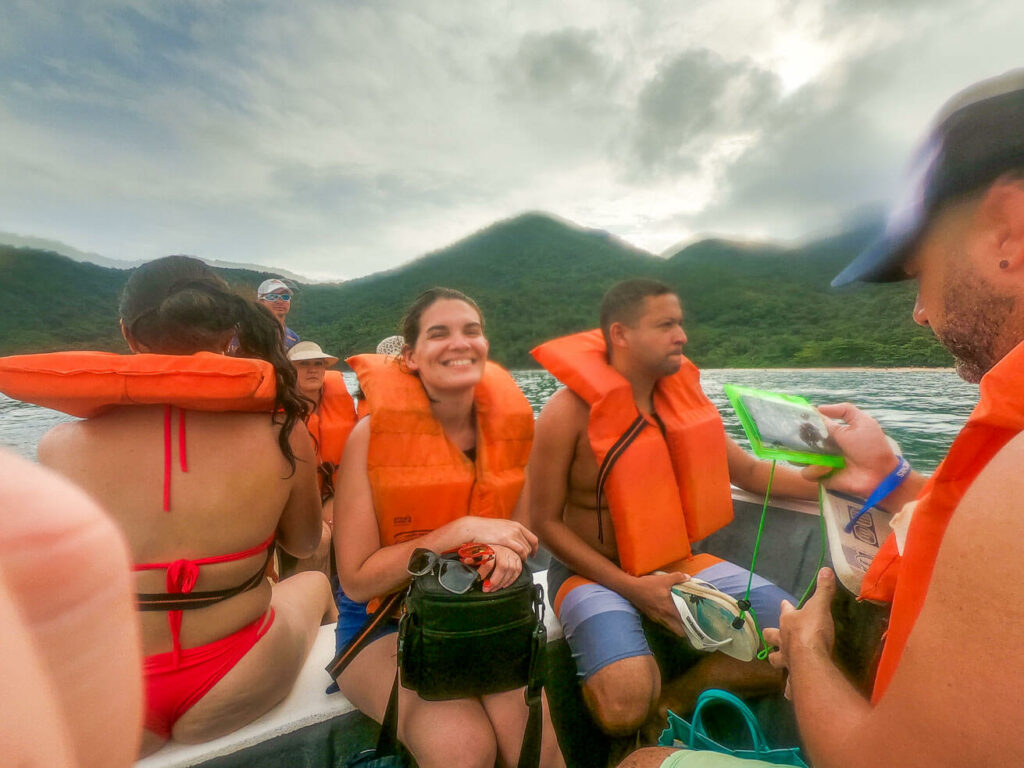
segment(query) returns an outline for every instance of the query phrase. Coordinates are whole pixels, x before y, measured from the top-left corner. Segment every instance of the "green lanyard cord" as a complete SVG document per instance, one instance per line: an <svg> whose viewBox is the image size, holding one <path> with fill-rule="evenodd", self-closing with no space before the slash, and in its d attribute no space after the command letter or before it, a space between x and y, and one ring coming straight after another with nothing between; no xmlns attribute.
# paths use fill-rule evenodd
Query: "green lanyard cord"
<svg viewBox="0 0 1024 768"><path fill-rule="evenodd" d="M810 580L796 607L802 608L811 595L816 584L817 575L823 566L826 550L826 541L827 537L824 516L824 494L825 492L823 483L818 483L819 524L820 532L820 550L818 562L815 571Z"/></svg>
<svg viewBox="0 0 1024 768"><path fill-rule="evenodd" d="M748 582L743 599L737 601L741 612L732 625L737 629L742 628L747 612L753 617L761 644L757 658L764 661L775 649L767 645L760 624L750 602L751 587L762 535L764 530L776 465L773 459L770 466L769 475L748 576ZM817 574L824 562L826 546L826 536L824 516L824 486L819 482L818 493L820 547L818 565L796 607L801 608L809 597L816 583Z"/></svg>

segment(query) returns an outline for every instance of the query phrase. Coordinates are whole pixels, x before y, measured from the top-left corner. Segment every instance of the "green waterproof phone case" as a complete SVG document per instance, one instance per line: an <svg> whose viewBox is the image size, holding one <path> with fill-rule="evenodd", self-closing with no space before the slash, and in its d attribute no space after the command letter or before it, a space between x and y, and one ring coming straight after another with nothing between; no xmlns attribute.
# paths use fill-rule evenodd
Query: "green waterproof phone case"
<svg viewBox="0 0 1024 768"><path fill-rule="evenodd" d="M840 468L846 466L840 450L827 431L824 419L807 400L801 397L725 384L724 390L738 416L751 444L753 453L761 459L781 459L803 464L810 464Z"/></svg>

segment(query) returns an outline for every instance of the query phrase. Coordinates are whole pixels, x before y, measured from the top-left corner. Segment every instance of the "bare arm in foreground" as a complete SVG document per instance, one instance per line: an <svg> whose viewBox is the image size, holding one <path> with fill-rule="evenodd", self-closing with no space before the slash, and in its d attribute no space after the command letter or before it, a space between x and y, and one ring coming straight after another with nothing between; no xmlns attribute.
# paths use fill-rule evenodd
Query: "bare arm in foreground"
<svg viewBox="0 0 1024 768"><path fill-rule="evenodd" d="M1024 707L1024 637L1018 629L1024 624L1024 604L1019 600L1020 566L1024 551L1024 435L1018 435L992 460L965 495L951 521L939 551L928 595L888 690L876 707L858 695L830 660L833 628L828 608L835 577L819 579L819 593L800 611L784 608L781 631L766 631L766 640L782 648L772 656L772 664L789 668L791 690L800 730L815 768L1016 765L1024 763L1024 746L1019 737Z"/></svg>
<svg viewBox="0 0 1024 768"><path fill-rule="evenodd" d="M14 676L4 675L6 707L0 741L16 750L3 756L13 764L116 768L134 764L142 731L141 662L137 620L131 588L127 549L119 530L92 500L61 476L0 451L0 612L18 611L17 622L0 621L5 638L3 664Z"/></svg>

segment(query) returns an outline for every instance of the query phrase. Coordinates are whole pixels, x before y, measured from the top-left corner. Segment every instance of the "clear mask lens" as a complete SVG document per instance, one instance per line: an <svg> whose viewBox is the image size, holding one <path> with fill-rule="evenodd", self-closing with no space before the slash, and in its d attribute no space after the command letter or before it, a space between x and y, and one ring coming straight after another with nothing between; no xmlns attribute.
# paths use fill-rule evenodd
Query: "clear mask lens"
<svg viewBox="0 0 1024 768"><path fill-rule="evenodd" d="M470 589L478 578L478 573L475 569L456 560L443 560L440 565L438 580L442 587L453 594L463 594Z"/></svg>
<svg viewBox="0 0 1024 768"><path fill-rule="evenodd" d="M433 552L424 548L417 548L413 552L409 560L407 571L410 575L419 576L430 572L438 561L438 556Z"/></svg>

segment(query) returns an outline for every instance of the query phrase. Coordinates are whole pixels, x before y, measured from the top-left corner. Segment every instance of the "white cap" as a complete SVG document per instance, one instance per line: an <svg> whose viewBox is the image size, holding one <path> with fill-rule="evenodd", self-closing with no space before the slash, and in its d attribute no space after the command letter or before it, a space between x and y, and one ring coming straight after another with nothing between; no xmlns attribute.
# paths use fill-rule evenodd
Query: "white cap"
<svg viewBox="0 0 1024 768"><path fill-rule="evenodd" d="M300 361L318 359L324 359L328 361L328 367L335 365L340 360L337 357L324 353L319 345L311 341L300 341L295 344L288 350L287 355L288 359L293 362Z"/></svg>
<svg viewBox="0 0 1024 768"><path fill-rule="evenodd" d="M262 297L269 293L286 292L290 292L288 285L279 279L274 278L263 281L259 286L257 290L257 296Z"/></svg>

